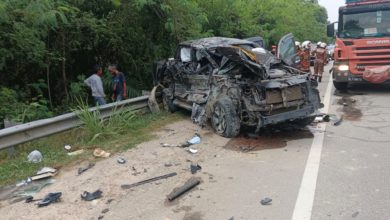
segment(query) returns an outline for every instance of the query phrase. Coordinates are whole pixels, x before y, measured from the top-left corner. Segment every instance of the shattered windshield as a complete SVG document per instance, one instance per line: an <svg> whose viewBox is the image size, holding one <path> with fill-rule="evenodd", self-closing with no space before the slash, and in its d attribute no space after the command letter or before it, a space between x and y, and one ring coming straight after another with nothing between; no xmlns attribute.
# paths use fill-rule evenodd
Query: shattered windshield
<svg viewBox="0 0 390 220"><path fill-rule="evenodd" d="M356 38L373 37L377 37L390 36L390 10L377 10L379 11L374 11L362 13L348 14L343 15L342 29L338 35L342 38Z"/></svg>

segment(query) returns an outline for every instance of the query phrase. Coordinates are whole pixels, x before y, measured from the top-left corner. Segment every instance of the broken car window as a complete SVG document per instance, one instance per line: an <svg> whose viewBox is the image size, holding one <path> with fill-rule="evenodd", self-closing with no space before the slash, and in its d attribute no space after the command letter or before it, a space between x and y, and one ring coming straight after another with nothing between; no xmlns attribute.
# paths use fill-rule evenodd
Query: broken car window
<svg viewBox="0 0 390 220"><path fill-rule="evenodd" d="M181 61L184 62L190 62L191 60L191 48L187 47L183 47L182 49L181 47L180 55Z"/></svg>

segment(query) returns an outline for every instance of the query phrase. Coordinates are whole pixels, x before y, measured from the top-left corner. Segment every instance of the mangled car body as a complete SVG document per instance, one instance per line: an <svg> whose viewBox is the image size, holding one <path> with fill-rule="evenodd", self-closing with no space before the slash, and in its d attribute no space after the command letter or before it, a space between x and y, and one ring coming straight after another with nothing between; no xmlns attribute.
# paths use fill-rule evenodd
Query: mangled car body
<svg viewBox="0 0 390 220"><path fill-rule="evenodd" d="M308 74L299 71L293 67L297 62L293 36L289 34L282 38L279 44L278 58L255 43L250 41L237 39L216 37L184 42L178 45L175 57L168 60L158 62L154 76L154 83L164 88L162 92L164 107L169 111L174 112L178 106L192 111L192 118L194 122L204 125L209 119L217 134L227 137L235 137L239 132L241 127L251 127L258 132L261 128L271 124L290 122L305 126L313 121L316 110L322 106L320 100L316 82L310 80Z"/></svg>

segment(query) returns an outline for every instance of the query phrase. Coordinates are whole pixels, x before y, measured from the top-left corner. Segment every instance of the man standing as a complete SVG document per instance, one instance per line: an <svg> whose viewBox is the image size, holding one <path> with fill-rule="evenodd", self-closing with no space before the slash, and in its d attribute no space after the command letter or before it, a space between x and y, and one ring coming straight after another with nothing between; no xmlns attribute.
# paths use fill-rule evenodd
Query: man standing
<svg viewBox="0 0 390 220"><path fill-rule="evenodd" d="M102 69L100 66L96 66L95 65L94 70L95 73L85 80L84 79L84 83L88 86L89 86L92 91L92 95L94 99L96 104L100 106L106 104L105 95L102 82L101 77L103 73Z"/></svg>
<svg viewBox="0 0 390 220"><path fill-rule="evenodd" d="M301 60L300 69L301 71L306 72L311 74L310 65L310 55L311 43L310 41L306 41L302 43L302 48L299 53L300 59Z"/></svg>
<svg viewBox="0 0 390 220"><path fill-rule="evenodd" d="M314 74L315 80L319 79L318 80L318 82L321 82L322 80L322 75L324 71L324 66L326 58L326 51L325 46L326 48L326 43L322 43L312 52L315 57Z"/></svg>
<svg viewBox="0 0 390 220"><path fill-rule="evenodd" d="M121 72L119 72L116 65L110 65L108 69L111 74L112 74L113 78L112 99L116 101L121 101L127 97L126 92L126 83L124 74Z"/></svg>

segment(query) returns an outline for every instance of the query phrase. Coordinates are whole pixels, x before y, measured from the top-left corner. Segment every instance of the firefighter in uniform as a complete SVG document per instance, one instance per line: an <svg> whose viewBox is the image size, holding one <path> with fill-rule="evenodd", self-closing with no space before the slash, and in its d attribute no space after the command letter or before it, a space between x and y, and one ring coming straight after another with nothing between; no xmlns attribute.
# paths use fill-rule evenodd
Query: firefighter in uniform
<svg viewBox="0 0 390 220"><path fill-rule="evenodd" d="M310 51L311 43L310 41L306 41L302 43L302 48L299 53L299 56L301 61L300 70L304 72L310 73L311 75L310 64Z"/></svg>
<svg viewBox="0 0 390 220"><path fill-rule="evenodd" d="M326 53L326 43L321 43L311 54L315 56L314 75L314 79L319 81L320 83L322 80L322 75L324 71L324 67L326 59L327 54Z"/></svg>

